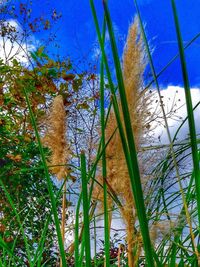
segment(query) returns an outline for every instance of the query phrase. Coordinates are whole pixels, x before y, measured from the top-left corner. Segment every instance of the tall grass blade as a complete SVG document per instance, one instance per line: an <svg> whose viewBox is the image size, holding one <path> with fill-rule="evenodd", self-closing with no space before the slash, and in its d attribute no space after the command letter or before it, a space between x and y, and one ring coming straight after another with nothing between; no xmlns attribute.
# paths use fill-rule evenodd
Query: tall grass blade
<svg viewBox="0 0 200 267"><path fill-rule="evenodd" d="M156 78L158 79L165 71L179 56L179 53L177 53L159 72L158 74L157 72ZM189 46L200 37L200 33L199 33L195 35L187 44L184 48L185 51L188 47L191 47ZM155 79L151 80L145 88L147 89L148 88L154 83L154 80Z"/></svg>
<svg viewBox="0 0 200 267"><path fill-rule="evenodd" d="M75 239L74 243L75 249L75 267L79 267L79 214L80 208L82 197L82 191L81 194L80 194L76 208L76 212L75 227Z"/></svg>
<svg viewBox="0 0 200 267"><path fill-rule="evenodd" d="M52 207L52 211L54 219L57 235L58 239L58 243L60 252L60 255L62 259L62 263L63 267L67 267L66 259L65 255L64 246L62 239L58 216L57 211L55 196L54 195L51 181L44 153L40 138L36 123L33 111L32 112L31 104L26 90L24 87L24 93L26 101L29 111L32 123L35 133L39 148L40 154L42 161L44 169L45 176L47 181L47 185L50 198Z"/></svg>
<svg viewBox="0 0 200 267"><path fill-rule="evenodd" d="M176 30L178 43L180 57L182 70L186 100L186 102L188 117L189 128L191 141L192 156L193 160L194 168L195 181L197 198L197 205L198 211L199 225L200 227L200 173L199 164L198 151L196 133L196 132L193 109L191 96L190 87L187 69L184 50L183 45L182 37L179 24L178 16L176 8L175 1L171 0Z"/></svg>
<svg viewBox="0 0 200 267"><path fill-rule="evenodd" d="M184 205L186 216L187 222L189 226L190 234L192 242L192 245L194 249L195 253L197 253L197 248L194 235L193 232L191 219L188 208L184 193L183 187L181 182L181 178L178 166L176 157L173 146L173 141L170 134L169 127L165 111L160 90L160 88L155 70L155 69L147 39L144 29L142 21L140 12L138 7L137 0L134 0L135 4L135 5L139 19L140 24L143 37L147 52L151 69L158 94L162 111L165 124L168 138L170 146L170 150L169 150L168 154L171 155L175 169L176 174L180 192L181 192L181 197ZM166 207L166 211L168 214L167 218L171 221L168 211L167 206ZM163 202L164 200L164 194L163 196Z"/></svg>
<svg viewBox="0 0 200 267"><path fill-rule="evenodd" d="M97 233L96 228L97 230L96 225L96 217L95 215L93 219L94 221L94 267L98 266L97 265L97 239L96 236L97 238Z"/></svg>
<svg viewBox="0 0 200 267"><path fill-rule="evenodd" d="M28 260L30 265L30 267L32 267L32 264L30 251L26 235L25 236L25 231L23 227L23 224L22 224L18 213L13 202L11 197L9 193L4 185L3 181L0 178L0 184L9 202L9 203L13 210L16 217L17 223L18 223L20 227L20 231L21 231L24 242L27 255Z"/></svg>
<svg viewBox="0 0 200 267"><path fill-rule="evenodd" d="M128 170L130 173L133 172L128 148L125 135L124 132L123 127L120 116L118 104L116 96L116 91L113 82L112 83L111 73L109 69L107 58L105 53L104 46L101 36L100 29L93 0L90 0L90 3L93 16L96 29L99 42L101 48L102 56L102 57L106 71L109 83L112 96L112 101L115 114L119 132L126 161L127 162ZM106 145L106 147L112 137L111 135ZM115 132L114 130L113 134L113 136Z"/></svg>
<svg viewBox="0 0 200 267"><path fill-rule="evenodd" d="M126 138L124 132L121 120L119 113L119 110L115 93L115 89L112 80L107 60L105 53L104 46L101 37L99 25L94 4L92 0L90 0L90 3L93 16L96 29L99 42L101 49L102 55L104 62L110 87L110 88L112 95L113 105L120 135L124 153L127 164L129 175L133 178L133 168L132 163L130 158L129 149L126 142ZM147 261L149 264L149 266L154 266L154 264L152 256L152 249L150 241L148 229L147 220L141 220L140 219L141 224L141 228L142 234L144 238L145 248L145 250L147 254ZM133 184L132 189L134 192L134 196L137 195L137 190L135 186ZM144 210L144 204L143 206L143 212L141 209L137 209L146 216ZM136 199L137 204L137 208L139 206L141 202ZM134 184L134 179L130 179L132 184L132 181ZM142 203L144 203L143 198L142 199ZM149 244L147 247L147 243ZM145 236L143 235L148 234ZM141 219L141 215L140 218Z"/></svg>
<svg viewBox="0 0 200 267"><path fill-rule="evenodd" d="M84 224L82 227L80 235L79 232L79 216L80 208L82 197L82 191L79 196L79 197L76 208L76 212L75 229L75 239L74 243L75 253L75 266L79 266L80 262L79 259L80 261L81 256L79 256L79 244L82 238L82 232L84 228ZM93 186L93 184L95 181L98 185L102 187L102 186L95 178L95 174L97 165L101 158L104 151L109 143L113 137L116 131L116 128L113 133L106 143L104 147L99 146L99 147L95 161L93 164L92 168L89 172L87 176L87 178L88 184L91 179L92 179L92 182L90 187L89 198L89 203L91 202ZM108 192L108 193L115 203L120 207L122 206L117 196L114 192ZM92 218L93 214L94 214L95 208L92 209L90 213L90 217ZM83 245L81 248L82 251L83 247Z"/></svg>
<svg viewBox="0 0 200 267"><path fill-rule="evenodd" d="M126 133L133 171L130 177L132 188L137 209L141 232L143 239L145 253L146 259L148 266L154 266L154 263L151 243L149 234L148 225L145 208L143 196L142 188L138 163L137 159L137 155L132 129L131 122L125 90L123 79L120 62L118 55L113 29L109 11L108 8L107 1L103 1L105 15L109 33L112 50L115 66L115 68L120 96L122 108Z"/></svg>
<svg viewBox="0 0 200 267"><path fill-rule="evenodd" d="M33 261L33 265L35 266L37 262L37 267L40 267L41 265L43 250L45 244L46 234L48 230L48 228L51 218L51 212L50 210L50 214L47 215L47 218L41 235L40 240L38 244L38 247L35 253L35 255ZM58 192L56 196L56 201L57 203L61 195L63 186L62 185Z"/></svg>
<svg viewBox="0 0 200 267"><path fill-rule="evenodd" d="M86 163L85 154L82 150L81 155L81 170L82 188L83 207L84 231L85 249L86 267L90 267L91 265L91 259L90 240L90 227L89 210L88 193L87 186L87 182L86 167Z"/></svg>
<svg viewBox="0 0 200 267"><path fill-rule="evenodd" d="M103 186L104 198L103 196L104 204L103 202L104 208L104 236L105 256L105 267L109 267L110 265L110 240L109 221L108 211L107 196L107 187L106 180L107 176L106 163L106 151L104 148L102 155L102 168ZM101 130L102 142L102 146L105 147L105 111L104 107L105 103L104 92L104 69L103 58L101 61L100 84L100 88L101 116ZM104 18L103 27L103 31L102 36L103 42L104 44L105 36L105 31L106 27L105 20Z"/></svg>

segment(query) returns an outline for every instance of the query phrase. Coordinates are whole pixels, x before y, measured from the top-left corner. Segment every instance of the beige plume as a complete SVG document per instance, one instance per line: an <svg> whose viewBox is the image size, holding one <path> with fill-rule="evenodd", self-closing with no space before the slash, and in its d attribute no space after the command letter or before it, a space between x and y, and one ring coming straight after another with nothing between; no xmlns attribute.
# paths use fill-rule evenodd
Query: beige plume
<svg viewBox="0 0 200 267"><path fill-rule="evenodd" d="M144 135L145 135L146 124L148 123L148 109L149 95L147 96L142 88L143 82L143 75L146 64L145 52L141 36L139 33L138 20L137 17L130 26L123 56L123 76L125 87L129 111L130 113L133 132L137 151L145 141ZM128 171L119 133L118 129L106 149L107 169L107 181L120 200L123 206L121 209L121 213L126 225L128 249L128 259L129 267L135 266L141 250L141 237L137 234L134 231L135 224L137 217ZM111 110L106 129L106 139L108 140L117 126L114 112ZM94 191L94 196L102 202L103 202L103 193L101 188L97 186ZM133 249L137 247L137 252L135 256L133 256ZM111 209L112 203L110 197L108 203ZM121 119L122 117L122 112L120 107ZM139 166L142 172L143 166ZM102 184L102 178L99 179Z"/></svg>
<svg viewBox="0 0 200 267"><path fill-rule="evenodd" d="M50 171L60 180L66 177L67 171L67 167L65 166L67 161L68 153L68 147L66 137L66 114L63 102L63 98L61 95L57 95L59 96L56 96L52 104L51 108L50 113L47 120L47 131L43 139L43 144L49 148L51 152L51 155L49 159L49 166L55 166L50 168Z"/></svg>

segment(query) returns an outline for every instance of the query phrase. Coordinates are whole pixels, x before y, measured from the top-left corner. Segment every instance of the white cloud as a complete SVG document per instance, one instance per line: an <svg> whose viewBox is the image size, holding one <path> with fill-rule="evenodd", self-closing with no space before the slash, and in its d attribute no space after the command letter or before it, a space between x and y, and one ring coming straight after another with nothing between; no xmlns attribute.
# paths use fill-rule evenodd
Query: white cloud
<svg viewBox="0 0 200 267"><path fill-rule="evenodd" d="M101 51L100 46L97 38L93 46L92 53L92 58L93 60L97 60L101 55ZM109 35L108 31L106 31L105 36L105 40L104 47L106 51L109 43Z"/></svg>
<svg viewBox="0 0 200 267"><path fill-rule="evenodd" d="M187 111L185 99L185 95L184 88L177 86L168 86L167 88L161 91L162 99L164 105L165 111L168 117L167 121L170 129L171 137L173 138L175 133L179 126L186 117L187 115ZM167 132L165 127L161 125L160 125L156 127L155 132L156 139L160 138L162 144L168 144L169 142L167 135ZM193 105L193 108L200 100L200 88L191 88L191 93ZM181 129L178 135L178 139L181 140L185 139L188 135L189 132L188 127L188 123L187 120ZM196 126L197 130L197 133L200 132L199 113L200 115L200 106L198 106L194 113ZM155 100L152 104L153 109L156 104L157 106L157 102L158 97L157 96ZM162 113L160 115L162 118Z"/></svg>
<svg viewBox="0 0 200 267"><path fill-rule="evenodd" d="M95 60L99 58L101 54L101 50L99 44L98 39L96 39L93 46L92 53L92 59ZM119 41L121 42L125 42L125 38L123 34L121 33L120 32L119 28L116 23L113 22L113 26L115 38L116 38L117 42ZM108 30L106 30L105 35L105 40L104 47L105 51L109 54L110 49L109 44L110 46L110 39Z"/></svg>
<svg viewBox="0 0 200 267"><path fill-rule="evenodd" d="M0 0L0 5L3 5L11 1L9 0Z"/></svg>
<svg viewBox="0 0 200 267"><path fill-rule="evenodd" d="M187 116L187 112L185 100L185 95L184 88L179 86L169 86L161 91L162 99L164 106L168 119L167 119L172 139L177 129L182 122ZM118 234L117 238L120 240L119 243L123 242L124 238L126 234L125 229L125 224L121 218L119 212L114 212L111 227L111 239L114 238L116 233ZM156 141L160 135L160 140L161 144L169 144L165 127L161 125L157 125L157 121L155 123L156 128L154 137ZM97 231L97 235L96 237L97 241L104 240L104 224L103 215L96 221ZM200 88L191 88L191 93L193 104L193 108L200 100ZM188 123L186 122L180 131L178 136L179 140L185 139L188 135ZM200 105L194 112L196 125L198 134L200 131L199 115L200 113ZM162 229L158 229L158 234L162 236L168 233L169 227L165 222ZM152 110L154 110L159 104L157 95L152 103ZM159 108L159 121L163 120L163 116ZM103 247L102 243L98 242L97 246L97 250ZM94 254L94 248L92 242L92 257ZM174 209L174 214L178 213L178 208ZM162 225L162 222L159 224Z"/></svg>
<svg viewBox="0 0 200 267"><path fill-rule="evenodd" d="M4 22L1 22L1 27L0 48L0 58L4 60L4 62L8 63L14 59L14 58L25 64L26 63L28 62L29 54L29 52L35 50L35 45L37 44L37 40L32 36L30 36L27 38L24 36L22 27L21 26L17 21L12 19L13 20L8 20ZM9 38L7 34L7 33L9 30Z"/></svg>

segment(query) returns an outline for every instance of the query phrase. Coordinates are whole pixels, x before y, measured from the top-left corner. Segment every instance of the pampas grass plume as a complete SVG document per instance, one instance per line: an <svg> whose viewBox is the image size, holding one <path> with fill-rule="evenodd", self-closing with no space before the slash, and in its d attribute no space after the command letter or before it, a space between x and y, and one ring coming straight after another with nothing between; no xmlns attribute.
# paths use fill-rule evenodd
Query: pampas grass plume
<svg viewBox="0 0 200 267"><path fill-rule="evenodd" d="M49 166L51 166L51 170L52 174L56 175L57 179L60 180L66 177L67 172L67 168L65 165L67 161L68 153L68 149L66 137L66 114L62 95L57 95L59 96L56 96L52 104L51 108L50 113L47 120L47 131L43 139L43 144L49 148L51 152L51 155L49 159Z"/></svg>
<svg viewBox="0 0 200 267"><path fill-rule="evenodd" d="M147 112L149 99L146 95L144 90L142 90L143 74L146 64L146 60L144 48L140 33L139 32L138 20L136 17L134 21L130 26L123 56L123 76L125 87L128 106L131 118L132 129L134 134L134 136L137 151L145 141L146 143L144 136L149 113ZM133 232L137 218L134 200L130 183L130 180L122 146L119 131L116 132L106 149L107 165L107 180L111 187L119 198L123 206L121 209L121 213L125 223L126 223L127 241L128 245L128 258L129 266L131 267L135 266L141 251L141 238ZM117 124L114 112L111 110L106 129L106 139L108 140L112 134L114 129L117 128ZM96 198L103 202L103 193L99 186L99 190L95 190ZM138 248L135 256L133 256L133 250L134 246ZM140 161L141 178L143 179L142 171L143 167ZM112 203L111 199L108 200L109 205L111 208ZM120 108L120 113L122 119L123 117L121 107ZM102 179L100 176L99 179L102 183Z"/></svg>

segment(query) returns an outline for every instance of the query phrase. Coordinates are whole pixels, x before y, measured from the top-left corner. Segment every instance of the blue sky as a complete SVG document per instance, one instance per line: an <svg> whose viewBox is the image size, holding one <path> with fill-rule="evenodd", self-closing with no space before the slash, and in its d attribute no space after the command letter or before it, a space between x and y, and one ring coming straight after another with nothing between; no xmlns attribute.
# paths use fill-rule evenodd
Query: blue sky
<svg viewBox="0 0 200 267"><path fill-rule="evenodd" d="M90 62L94 59L95 47L97 40L92 16L89 3L89 0L64 0L54 1L46 0L42 1L34 0L32 4L33 16L44 15L48 15L49 11L56 9L58 13L62 11L62 18L54 25L53 30L56 34L58 43L60 47L59 49L53 46L49 47L52 53L58 53L62 56L69 56L79 64L77 60L85 58L86 62ZM147 36L153 52L153 58L155 67L158 73L177 52L177 45L176 36L170 0L137 0L145 26ZM133 20L135 13L134 1L130 0L109 0L109 5L117 39L120 56L122 53L123 47L130 22ZM199 18L200 8L200 0L178 0L176 1L180 22L184 43L187 44L194 36L200 32L200 22ZM191 86L200 86L200 74L198 66L200 66L200 37L191 46L186 52L188 70ZM175 60L177 61L163 74L159 80L161 84L165 86L169 84L178 85L182 85L182 80L179 60ZM101 22L103 12L102 5L102 1L96 0L95 5ZM41 32L34 35L41 42L45 38L46 32ZM20 1L14 1L16 5Z"/></svg>

